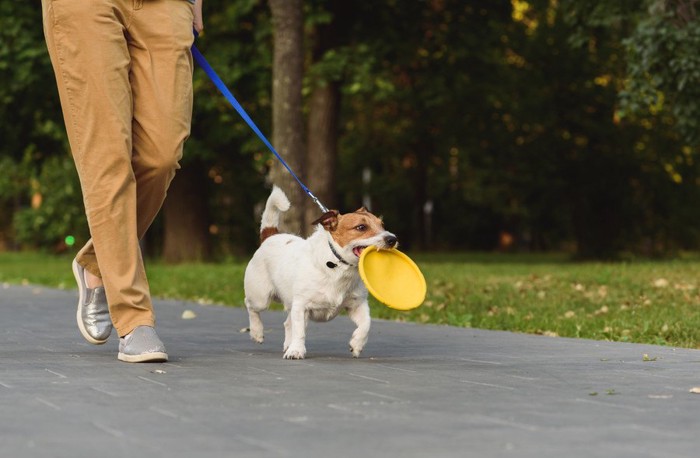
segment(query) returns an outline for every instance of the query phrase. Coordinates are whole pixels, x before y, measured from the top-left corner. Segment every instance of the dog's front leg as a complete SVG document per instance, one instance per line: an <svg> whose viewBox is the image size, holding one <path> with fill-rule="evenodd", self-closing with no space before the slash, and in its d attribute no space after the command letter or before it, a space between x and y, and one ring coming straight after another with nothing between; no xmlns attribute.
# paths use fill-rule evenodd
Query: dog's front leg
<svg viewBox="0 0 700 458"><path fill-rule="evenodd" d="M355 358L359 357L367 341L371 322L370 311L368 303L366 300L356 307L350 308L348 311L349 318L355 323L357 327L354 331L351 339L349 343L350 347L350 350Z"/></svg>
<svg viewBox="0 0 700 458"><path fill-rule="evenodd" d="M287 353L286 352L288 349L292 340L291 321L291 313L287 313L287 317L284 322L284 326L285 336L283 347L283 352Z"/></svg>
<svg viewBox="0 0 700 458"><path fill-rule="evenodd" d="M305 344L306 318L306 310L303 304L296 302L294 302L289 312L288 321L289 319L290 340L288 341L289 345L283 356L286 359L304 359L306 351Z"/></svg>

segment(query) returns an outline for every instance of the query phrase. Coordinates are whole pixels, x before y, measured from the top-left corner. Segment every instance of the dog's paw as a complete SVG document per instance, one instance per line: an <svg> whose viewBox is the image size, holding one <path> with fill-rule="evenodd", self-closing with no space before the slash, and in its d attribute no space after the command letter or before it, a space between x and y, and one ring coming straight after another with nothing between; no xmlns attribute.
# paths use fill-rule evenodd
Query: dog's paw
<svg viewBox="0 0 700 458"><path fill-rule="evenodd" d="M264 341L264 337L263 333L259 332L255 332L251 330L250 335L251 340L252 340L257 343L262 344Z"/></svg>
<svg viewBox="0 0 700 458"><path fill-rule="evenodd" d="M359 357L367 341L366 336L357 336L353 335L353 337L349 343L350 350L355 358Z"/></svg>
<svg viewBox="0 0 700 458"><path fill-rule="evenodd" d="M304 346L292 346L286 350L283 356L284 359L304 359L306 350Z"/></svg>
<svg viewBox="0 0 700 458"><path fill-rule="evenodd" d="M259 344L262 344L264 341L264 336L256 337L252 335L251 336L251 340Z"/></svg>

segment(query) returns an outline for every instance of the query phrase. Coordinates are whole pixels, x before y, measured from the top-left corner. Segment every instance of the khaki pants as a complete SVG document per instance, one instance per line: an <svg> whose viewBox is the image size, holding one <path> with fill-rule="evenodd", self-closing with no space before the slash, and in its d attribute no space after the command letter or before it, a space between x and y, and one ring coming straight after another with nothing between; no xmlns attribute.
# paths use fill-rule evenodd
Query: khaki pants
<svg viewBox="0 0 700 458"><path fill-rule="evenodd" d="M154 326L155 318L139 243L161 207L182 154L183 145L189 134L192 109L192 59L191 55L193 11L190 3L183 0L42 0L44 33L56 77L64 118L73 156L80 179L88 222L92 238L79 252L77 260L85 269L103 279L112 320L119 335L124 336L140 325Z"/></svg>

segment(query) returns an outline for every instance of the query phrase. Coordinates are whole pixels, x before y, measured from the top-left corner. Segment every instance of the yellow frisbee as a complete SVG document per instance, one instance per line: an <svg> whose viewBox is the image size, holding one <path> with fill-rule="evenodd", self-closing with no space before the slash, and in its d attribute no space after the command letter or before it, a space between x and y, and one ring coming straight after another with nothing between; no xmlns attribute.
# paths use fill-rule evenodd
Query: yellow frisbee
<svg viewBox="0 0 700 458"><path fill-rule="evenodd" d="M416 264L406 255L396 249L380 250L373 245L363 250L359 260L359 272L362 279L369 292L379 301L389 307L400 310L410 310L421 305L425 299L427 288L425 278Z"/></svg>

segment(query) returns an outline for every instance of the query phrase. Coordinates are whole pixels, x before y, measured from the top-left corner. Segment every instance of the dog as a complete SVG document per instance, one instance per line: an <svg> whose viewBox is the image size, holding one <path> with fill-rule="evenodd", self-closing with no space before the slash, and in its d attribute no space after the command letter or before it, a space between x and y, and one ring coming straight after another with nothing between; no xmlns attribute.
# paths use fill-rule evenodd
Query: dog
<svg viewBox="0 0 700 458"><path fill-rule="evenodd" d="M330 321L345 309L356 327L349 342L351 353L355 358L359 357L367 341L371 322L366 288L360 278L358 268L359 258L364 249L372 245L380 249L389 249L397 246L398 240L394 234L384 229L382 220L363 207L351 213L341 214L335 209L325 213L312 224L316 226L312 235L305 239L296 235L279 232L279 216L290 208L290 202L282 190L275 186L268 199L262 217L260 231L261 244L247 265L244 277L245 303L249 316L250 338L260 344L265 339L260 313L268 308L272 300L281 303L288 315L284 323L285 335L283 354L284 359L304 359L306 354L305 337L308 320L319 322Z"/></svg>

